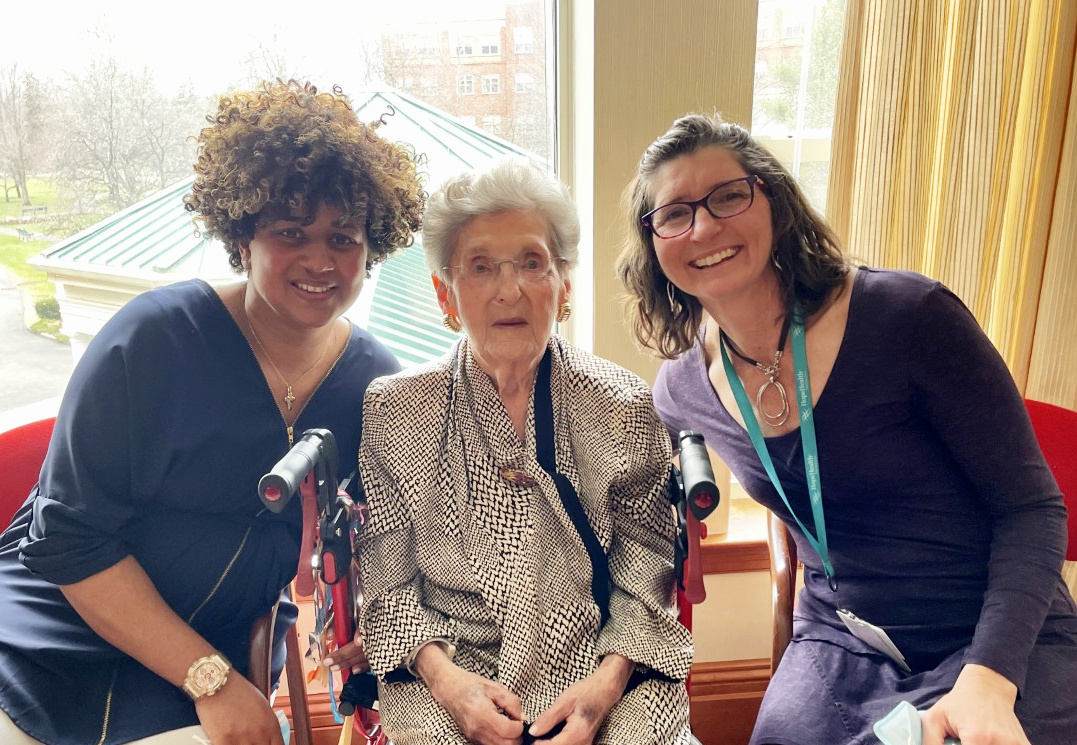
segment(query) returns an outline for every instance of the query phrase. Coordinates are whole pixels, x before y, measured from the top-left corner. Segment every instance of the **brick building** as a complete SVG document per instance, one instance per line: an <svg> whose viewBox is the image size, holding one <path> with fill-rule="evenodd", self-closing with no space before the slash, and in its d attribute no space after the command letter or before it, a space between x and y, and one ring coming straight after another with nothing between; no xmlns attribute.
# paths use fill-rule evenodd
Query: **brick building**
<svg viewBox="0 0 1077 745"><path fill-rule="evenodd" d="M382 73L385 82L484 130L524 148L545 159L552 153L551 112L548 93L546 0L523 0L484 12L470 11L470 17L411 19L383 33L380 42Z"/></svg>

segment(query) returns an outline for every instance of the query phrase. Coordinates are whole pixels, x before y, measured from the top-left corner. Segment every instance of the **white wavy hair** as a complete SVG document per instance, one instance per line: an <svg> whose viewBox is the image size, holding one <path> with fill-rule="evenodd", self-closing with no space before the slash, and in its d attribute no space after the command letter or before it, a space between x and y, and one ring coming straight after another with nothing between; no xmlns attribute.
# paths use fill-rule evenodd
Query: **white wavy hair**
<svg viewBox="0 0 1077 745"><path fill-rule="evenodd" d="M577 210L567 187L553 175L522 158L504 158L495 161L486 169L466 171L448 179L428 199L423 221L422 239L426 262L432 272L446 282L449 278L443 268L450 264L458 235L467 223L476 217L501 213L510 210L522 210L537 213L546 220L551 251L554 257L564 260L570 269L577 264L580 226Z"/></svg>

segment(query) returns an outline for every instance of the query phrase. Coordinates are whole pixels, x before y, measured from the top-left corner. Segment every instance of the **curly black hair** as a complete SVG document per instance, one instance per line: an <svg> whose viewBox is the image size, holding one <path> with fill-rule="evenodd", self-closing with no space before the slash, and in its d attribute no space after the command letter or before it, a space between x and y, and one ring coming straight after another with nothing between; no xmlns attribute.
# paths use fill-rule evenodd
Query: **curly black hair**
<svg viewBox="0 0 1077 745"><path fill-rule="evenodd" d="M368 269L399 248L411 245L420 228L426 198L415 155L409 147L380 138L372 125L362 124L338 86L327 94L309 83L275 80L248 92L233 92L220 97L216 115L206 117L210 125L201 129L193 188L184 198L186 210L197 213L206 234L224 242L233 270L242 272L239 247L253 238L257 225L297 210L313 211L324 203L339 208L346 224L363 224L370 242Z"/></svg>

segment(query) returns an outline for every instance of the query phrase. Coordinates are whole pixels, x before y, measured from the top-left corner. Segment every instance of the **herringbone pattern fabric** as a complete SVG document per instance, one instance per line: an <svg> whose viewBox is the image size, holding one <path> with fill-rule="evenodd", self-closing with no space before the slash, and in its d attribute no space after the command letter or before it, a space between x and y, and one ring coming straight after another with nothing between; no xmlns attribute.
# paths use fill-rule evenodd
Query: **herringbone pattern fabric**
<svg viewBox="0 0 1077 745"><path fill-rule="evenodd" d="M683 682L691 663L691 637L671 611L673 518L665 494L670 455L668 435L654 413L647 385L634 374L554 339L552 380L558 469L574 484L596 534L609 556L613 586L610 621L600 630L600 613L591 595L591 564L580 537L562 505L555 486L536 460L534 437L520 443L490 379L475 365L465 340L454 352L459 358L455 380L451 358L371 383L366 397L360 467L372 518L361 539L365 600L363 624L367 654L379 678L397 669L416 645L438 635L457 640L457 665L498 680L523 699L525 719L534 720L569 685L593 672L601 655L615 651L670 679L647 679L614 708L596 743L688 743L688 706ZM395 744L464 742L452 721L440 711L421 682L381 684L381 714ZM532 400L528 431L535 432Z"/></svg>

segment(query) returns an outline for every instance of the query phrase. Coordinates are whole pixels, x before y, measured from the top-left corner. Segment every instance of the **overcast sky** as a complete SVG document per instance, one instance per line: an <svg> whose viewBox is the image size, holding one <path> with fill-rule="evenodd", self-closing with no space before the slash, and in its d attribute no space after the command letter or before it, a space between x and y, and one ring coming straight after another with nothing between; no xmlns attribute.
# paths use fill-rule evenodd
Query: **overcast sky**
<svg viewBox="0 0 1077 745"><path fill-rule="evenodd" d="M151 69L163 92L172 93L182 83L190 81L198 94L215 93L243 80L249 70L248 59L260 47L283 51L291 69L324 87L338 83L347 90L355 85L357 38L387 23L434 19L469 6L480 18L504 9L507 0L351 0L344 2L261 0L214 0L198 5L187 3L163 4L129 0L55 0L45 3L28 0L14 0L0 14L5 31L0 38L0 70L17 63L20 71L31 71L41 78L51 77L59 82L65 72L76 72L95 58L104 56L109 43L93 32L97 28L110 34L112 52L121 64L131 70Z"/></svg>

